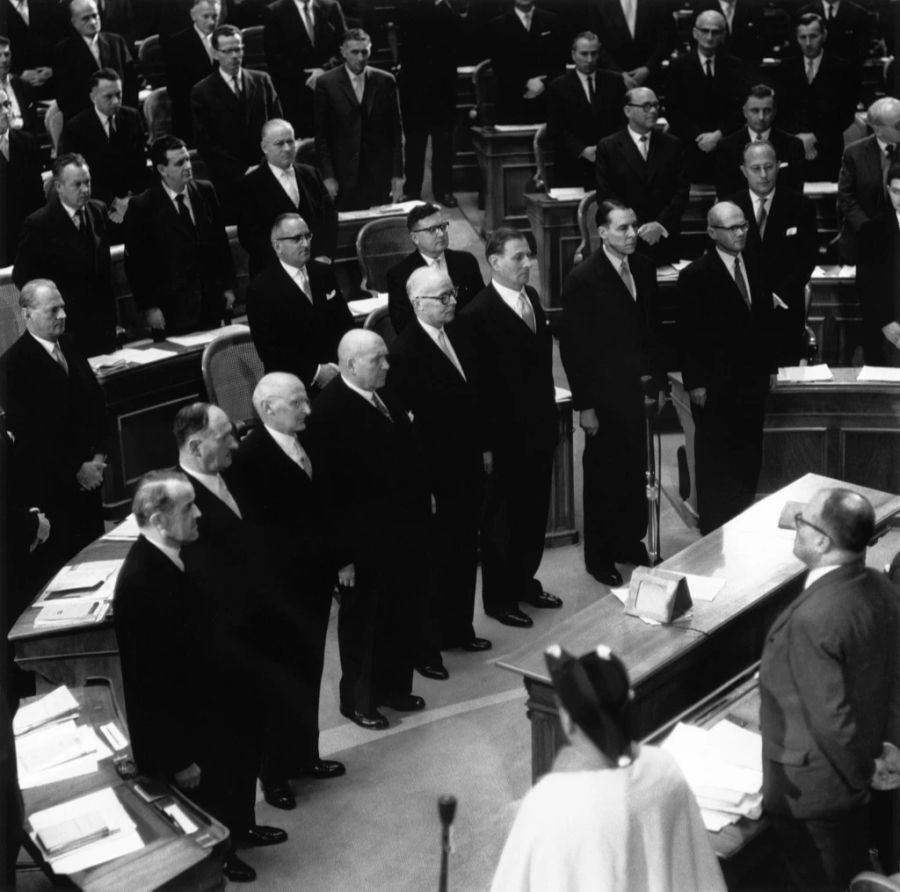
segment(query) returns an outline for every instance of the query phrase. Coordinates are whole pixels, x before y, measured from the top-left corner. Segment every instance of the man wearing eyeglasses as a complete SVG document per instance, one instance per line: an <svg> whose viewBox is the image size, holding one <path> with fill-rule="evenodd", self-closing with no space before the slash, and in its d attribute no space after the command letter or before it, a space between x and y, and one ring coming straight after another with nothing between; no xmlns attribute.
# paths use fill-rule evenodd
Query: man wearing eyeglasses
<svg viewBox="0 0 900 892"><path fill-rule="evenodd" d="M772 340L773 297L761 272L744 252L749 227L743 211L730 201L713 205L707 216L708 233L714 244L710 250L683 270L678 279L679 316L676 330L681 347L683 383L689 394L695 427L694 450L700 531L706 535L753 504L761 464L762 432L766 395L775 382L776 370Z"/></svg>
<svg viewBox="0 0 900 892"><path fill-rule="evenodd" d="M686 157L682 142L676 137L655 129L660 113L659 99L651 89L641 87L629 90L625 95L624 114L628 124L624 129L601 140L597 147L596 164L597 204L609 199L619 200L636 213L638 225L639 250L649 255L658 265L678 259L681 219L688 200L690 184L687 174Z"/></svg>
<svg viewBox="0 0 900 892"><path fill-rule="evenodd" d="M126 255L125 268L138 309L142 312L145 327L160 339L166 334L189 332L218 326L234 304L234 273L232 260L216 190L208 181L194 180L188 151L183 141L172 135L155 140L150 151L151 162L157 174L156 180L148 189L130 199L124 223Z"/></svg>
<svg viewBox="0 0 900 892"><path fill-rule="evenodd" d="M896 645L900 634L900 595L882 574L865 566L866 548L874 533L874 509L863 496L846 488L820 490L795 518L794 554L808 569L803 591L773 624L766 639L760 667L760 719L763 742L763 804L793 888L835 891L846 889L852 876L868 867L871 791L900 788L900 659Z"/></svg>
<svg viewBox="0 0 900 892"><path fill-rule="evenodd" d="M249 283L246 294L248 318L255 345L266 372L287 372L297 376L310 392L317 392L338 375L337 346L343 335L354 326L352 317L329 264L310 260L312 236L307 222L297 213L286 213L276 218L270 232L271 244L277 259Z"/></svg>
<svg viewBox="0 0 900 892"><path fill-rule="evenodd" d="M440 208L432 204L420 204L410 210L406 223L414 249L409 255L387 272L388 304L391 321L398 335L416 316L407 294L407 282L414 271L424 266L441 270L448 275L457 291L456 298L457 309L461 310L484 286L479 264L475 257L466 251L456 251L449 248L449 223L444 217Z"/></svg>

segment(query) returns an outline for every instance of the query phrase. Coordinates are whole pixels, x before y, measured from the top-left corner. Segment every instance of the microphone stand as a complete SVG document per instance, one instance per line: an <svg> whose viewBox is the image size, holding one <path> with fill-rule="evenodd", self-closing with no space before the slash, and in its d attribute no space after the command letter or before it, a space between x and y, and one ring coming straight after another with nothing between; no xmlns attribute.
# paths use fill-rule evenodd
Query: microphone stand
<svg viewBox="0 0 900 892"><path fill-rule="evenodd" d="M438 804L438 811L442 826L441 843L441 861L439 885L439 892L448 892L448 867L448 860L451 849L450 831L455 816L457 805L457 799L453 796L447 795L439 797Z"/></svg>
<svg viewBox="0 0 900 892"><path fill-rule="evenodd" d="M646 395L644 402L647 466L645 473L646 477L646 494L648 505L648 530L647 537L649 561L651 567L656 566L660 561L660 485L656 470L656 462L654 438L654 421L657 411L657 399Z"/></svg>

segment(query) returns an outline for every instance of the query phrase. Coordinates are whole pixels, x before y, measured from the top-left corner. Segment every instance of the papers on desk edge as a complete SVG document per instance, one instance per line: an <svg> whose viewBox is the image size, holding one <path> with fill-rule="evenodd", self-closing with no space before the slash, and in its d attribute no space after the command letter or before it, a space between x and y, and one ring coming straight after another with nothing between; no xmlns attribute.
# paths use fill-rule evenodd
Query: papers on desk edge
<svg viewBox="0 0 900 892"><path fill-rule="evenodd" d="M857 381L900 383L900 368L869 366L867 365L862 367L857 376Z"/></svg>
<svg viewBox="0 0 900 892"><path fill-rule="evenodd" d="M675 571L685 578L692 601L713 601L726 583L726 579L718 577L709 577ZM625 585L617 588L610 588L611 593L624 604L628 601L629 586Z"/></svg>
<svg viewBox="0 0 900 892"><path fill-rule="evenodd" d="M780 367L778 370L777 380L781 383L795 383L810 382L833 381L833 375L828 365L824 364L790 367Z"/></svg>
<svg viewBox="0 0 900 892"><path fill-rule="evenodd" d="M12 721L13 733L17 735L24 734L43 725L75 715L79 709L77 701L67 687L63 685L55 689L41 698L20 706Z"/></svg>
<svg viewBox="0 0 900 892"><path fill-rule="evenodd" d="M120 568L123 562L120 558L107 560L93 561L68 565L62 568L50 582L38 601L43 602L68 594L79 592L84 593L100 589Z"/></svg>

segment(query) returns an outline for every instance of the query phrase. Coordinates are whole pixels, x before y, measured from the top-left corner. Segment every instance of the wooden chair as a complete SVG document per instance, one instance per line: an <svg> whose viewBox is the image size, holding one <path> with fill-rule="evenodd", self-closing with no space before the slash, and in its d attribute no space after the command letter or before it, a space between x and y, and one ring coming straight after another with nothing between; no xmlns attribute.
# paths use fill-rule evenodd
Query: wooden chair
<svg viewBox="0 0 900 892"><path fill-rule="evenodd" d="M476 105L476 123L486 127L495 124L496 84L492 67L490 60L484 60L475 67L472 76L475 93Z"/></svg>
<svg viewBox="0 0 900 892"><path fill-rule="evenodd" d="M573 256L573 265L581 262L593 253L599 243L599 239L596 235L591 225L595 217L597 206L596 191L591 191L586 194L579 204L577 210L577 223L581 239Z"/></svg>
<svg viewBox="0 0 900 892"><path fill-rule="evenodd" d="M208 344L204 350L201 363L203 381L210 401L224 410L234 424L249 427L259 423L252 402L252 391L265 372L249 331L221 335Z"/></svg>
<svg viewBox="0 0 900 892"><path fill-rule="evenodd" d="M410 253L411 247L405 216L394 216L371 221L363 226L358 233L356 243L356 251L362 278L361 287L373 295L387 292L386 274L388 270Z"/></svg>
<svg viewBox="0 0 900 892"><path fill-rule="evenodd" d="M255 25L241 29L244 45L244 53L243 64L245 68L266 72L268 68L263 39L264 25Z"/></svg>
<svg viewBox="0 0 900 892"><path fill-rule="evenodd" d="M167 88L164 86L153 89L143 103L143 112L147 128L148 138L150 142L158 138L172 133L172 107Z"/></svg>
<svg viewBox="0 0 900 892"><path fill-rule="evenodd" d="M382 337L388 349L397 336L390 318L388 307L384 306L375 310L368 315L364 323L364 328L373 331Z"/></svg>
<svg viewBox="0 0 900 892"><path fill-rule="evenodd" d="M159 34L154 34L138 43L138 59L140 68L144 77L153 89L166 86L165 66Z"/></svg>

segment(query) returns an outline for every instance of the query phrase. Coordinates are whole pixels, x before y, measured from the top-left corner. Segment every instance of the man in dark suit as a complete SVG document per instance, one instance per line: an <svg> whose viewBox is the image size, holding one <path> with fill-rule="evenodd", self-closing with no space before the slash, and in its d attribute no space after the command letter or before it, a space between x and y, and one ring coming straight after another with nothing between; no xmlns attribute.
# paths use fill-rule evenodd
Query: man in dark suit
<svg viewBox="0 0 900 892"><path fill-rule="evenodd" d="M722 199L744 187L745 180L741 170L744 148L750 142L765 140L772 145L777 155L780 183L798 192L803 192L805 155L803 144L799 139L773 125L777 109L774 89L766 84L758 84L750 88L743 106L743 114L747 125L720 140L717 153L716 195Z"/></svg>
<svg viewBox="0 0 900 892"><path fill-rule="evenodd" d="M91 198L91 182L90 171L83 156L63 153L54 161L53 176L55 193L45 205L25 219L15 261L12 279L20 289L30 279L49 278L55 282L66 303L67 329L79 350L87 356L103 353L115 346L116 306L112 291L106 205Z"/></svg>
<svg viewBox="0 0 900 892"><path fill-rule="evenodd" d="M321 473L332 527L341 533L341 546L352 563L338 573L342 588L338 632L341 662L340 712L365 729L384 729L389 721L377 708L384 705L401 712L425 709L424 699L411 693L416 633L417 599L423 578L425 552L429 538L430 503L424 453L402 404L383 387L389 366L385 342L374 332L354 329L345 334L338 347L340 373L315 400L309 421L311 456L316 475Z"/></svg>
<svg viewBox="0 0 900 892"><path fill-rule="evenodd" d="M458 203L453 194L454 125L456 118L456 93L458 56L466 39L465 22L456 5L448 2L433 3L426 0L407 0L396 8L396 22L400 41L398 85L405 135L405 194L408 199L420 198L424 174L427 142L431 136L432 154L431 158L432 190L435 200L448 207L456 207Z"/></svg>
<svg viewBox="0 0 900 892"><path fill-rule="evenodd" d="M626 92L624 112L628 123L626 128L601 140L597 147L597 202L615 197L634 211L638 219L639 247L659 265L678 258L681 218L688 200L690 184L687 174L685 153L681 141L676 137L654 130L659 114L659 103L654 92L646 88L636 88Z"/></svg>
<svg viewBox="0 0 900 892"><path fill-rule="evenodd" d="M283 830L255 824L255 781L262 757L264 724L285 707L281 701L297 694L289 673L284 670L281 631L284 627L276 607L281 581L270 564L255 557L265 553L265 544L244 518L222 475L231 463L236 444L231 423L221 408L205 403L195 403L179 409L172 426L179 455L179 466L194 486L194 497L199 514L197 539L183 545L181 555L188 578L200 589L212 616L214 638L228 691L228 701L238 713L230 722L229 747L212 754L210 767L215 773L216 783L206 796L213 814L223 813L234 844L264 846L282 843L288 838ZM236 867L242 871L247 865L240 861Z"/></svg>
<svg viewBox="0 0 900 892"><path fill-rule="evenodd" d="M552 13L536 7L533 0L513 0L512 7L489 23L488 32L490 55L496 86L495 114L498 123L519 124L543 123L547 120L546 87L549 81L563 73L565 66L565 40L556 16Z"/></svg>
<svg viewBox="0 0 900 892"><path fill-rule="evenodd" d="M572 46L572 58L576 68L550 82L547 88L548 104L548 132L554 147L553 186L581 186L588 190L595 188L597 144L602 138L612 134L623 125L624 88L621 76L597 68L601 45L593 32L582 32L575 39Z"/></svg>
<svg viewBox="0 0 900 892"><path fill-rule="evenodd" d="M746 247L747 254L764 273L775 302L773 317L774 357L778 366L796 366L800 360L808 358L805 333L805 288L809 281L818 258L818 238L815 209L811 201L798 192L781 184L781 175L774 147L765 141L749 144L745 150L742 169L746 187L727 198L740 208L749 224Z"/></svg>
<svg viewBox="0 0 900 892"><path fill-rule="evenodd" d="M220 4L214 0L193 0L190 12L191 26L169 36L163 36L161 43L165 68L166 87L172 108L172 126L174 134L193 144L193 130L190 99L191 90L195 84L213 72L214 55L211 40L212 33L218 25L221 12Z"/></svg>
<svg viewBox="0 0 900 892"><path fill-rule="evenodd" d="M123 85L125 105L137 108L139 80L137 69L127 44L121 35L109 32L101 32L100 17L95 0L69 0L68 7L72 26L76 33L57 44L53 52L53 82L56 101L65 118L70 118L90 105L90 75L99 68L110 68L118 72Z"/></svg>
<svg viewBox="0 0 900 892"><path fill-rule="evenodd" d="M41 174L41 164L38 144L32 135L21 130L17 131L10 128L9 123L10 108L7 93L0 88L0 204L5 209L4 224L0 233L0 266L7 266L13 261L25 218L43 205L45 199Z"/></svg>
<svg viewBox="0 0 900 892"><path fill-rule="evenodd" d="M361 29L350 29L345 34L340 48L344 64L321 75L315 84L315 142L319 168L323 175L326 187L340 210L353 210L382 204L401 195L403 171L402 150L403 135L397 89L393 76L367 65L372 46L369 36Z"/></svg>
<svg viewBox="0 0 900 892"><path fill-rule="evenodd" d="M430 491L434 499L434 541L429 563L429 581L426 597L420 598L420 621L424 640L416 669L428 678L448 678L439 651L458 646L467 651L490 650L490 642L475 635L473 623L477 569L478 535L485 465L490 466L492 459L485 447L484 405L480 404L477 367L470 343L452 325L456 307L456 289L446 270L427 266L417 268L407 280L407 292L415 313L414 320L393 343L388 385L397 392L410 412L426 452Z"/></svg>
<svg viewBox="0 0 900 892"><path fill-rule="evenodd" d="M864 331L864 346L866 361L871 364L900 367L900 216L900 167L895 164L888 170L887 183L890 210L865 223L860 231L857 267L857 290L862 308Z"/></svg>
<svg viewBox="0 0 900 892"><path fill-rule="evenodd" d="M602 246L568 275L563 288L563 314L560 341L561 355L585 437L583 460L584 548L586 570L603 585L622 585L622 579L615 562L649 566L648 552L642 542L647 529L645 395L652 387L644 383L645 377L660 377L661 364L657 355L657 290L655 265L635 251L638 243L636 214L619 202L607 200L598 205L597 224Z"/></svg>
<svg viewBox="0 0 900 892"><path fill-rule="evenodd" d="M675 37L674 19L669 5L655 0L634 0L629 5L631 14L627 15L620 0L598 0L589 7L588 25L599 37L603 49L602 67L620 72L626 89L648 85L659 73L660 66L671 50Z"/></svg>
<svg viewBox="0 0 900 892"><path fill-rule="evenodd" d="M800 12L817 14L824 22L829 34L829 50L852 65L858 73L866 59L871 55L873 37L869 10L851 0L819 0L803 7Z"/></svg>
<svg viewBox="0 0 900 892"><path fill-rule="evenodd" d="M786 58L779 69L782 126L803 141L806 159L805 176L807 182L835 182L838 178L843 148L843 131L853 122L858 90L858 79L849 63L838 57L827 46L825 24L817 14L807 13L799 18L795 33L802 55Z"/></svg>
<svg viewBox="0 0 900 892"><path fill-rule="evenodd" d="M62 8L56 0L29 0L26 10L10 0L3 0L0 4L0 31L10 40L16 51L12 70L17 74L42 98L52 99L52 75L53 48L68 30L68 22Z"/></svg>
<svg viewBox="0 0 900 892"><path fill-rule="evenodd" d="M10 128L14 130L24 130L29 133L37 135L38 129L38 119L34 96L32 88L21 76L11 73L12 65L12 51L11 44L8 38L0 36L0 89L6 92L11 105L10 110Z"/></svg>
<svg viewBox="0 0 900 892"><path fill-rule="evenodd" d="M84 356L65 333L66 315L64 302L54 282L38 278L23 284L19 298L27 331L0 357L0 403L6 411L9 430L13 432L17 473L30 482L33 503L40 506L51 525L52 535L36 556L34 585L40 589L67 561L104 531L100 490L106 465L104 404L102 392Z"/></svg>
<svg viewBox="0 0 900 892"><path fill-rule="evenodd" d="M241 813L252 810L256 765L235 741L241 740L228 726L238 716L247 721L250 704L235 702L234 671L217 646L216 602L208 601L186 573L180 549L199 537L194 491L187 477L178 471L156 471L145 475L138 484L132 506L141 534L127 554L116 583L114 618L128 714L128 729L137 766L141 774L174 784L232 829L239 830ZM233 881L250 881L257 875L252 868L236 856L233 845L223 864L224 875Z"/></svg>
<svg viewBox="0 0 900 892"><path fill-rule="evenodd" d="M314 85L319 75L341 63L339 50L346 27L341 5L333 0L300 0L299 4L293 0L277 0L264 10L264 44L268 68L283 105L285 116L297 132L304 136L313 136Z"/></svg>
<svg viewBox="0 0 900 892"><path fill-rule="evenodd" d="M415 206L408 214L406 224L415 250L387 272L388 306L392 324L398 335L416 316L410 303L406 289L408 280L413 271L423 266L436 266L447 272L457 290L456 299L458 309L462 309L485 287L477 259L466 251L455 251L449 248L449 222L444 219L439 207L429 204Z"/></svg>
<svg viewBox="0 0 900 892"><path fill-rule="evenodd" d="M268 802L279 807L294 807L296 799L285 779L301 773L321 780L345 774L345 767L339 762L319 758L319 696L332 594L339 568L343 566L340 533L327 527L327 510L321 488L301 439L310 407L304 386L297 377L284 373L265 374L253 391L253 405L263 425L254 429L242 440L224 477L241 509L244 520L256 527L267 545L269 558L287 584L280 611L286 617L289 661L297 681L298 696L280 710L281 729L265 736L262 777Z"/></svg>
<svg viewBox="0 0 900 892"><path fill-rule="evenodd" d="M292 126L285 120L275 118L262 127L261 146L264 160L244 176L240 184L238 236L248 255L250 277L255 276L275 259L271 242L271 227L277 217L286 213L298 213L308 224L313 234L312 256L321 262L330 263L335 251L337 238L337 211L319 173L314 167L297 162L297 144Z"/></svg>
<svg viewBox="0 0 900 892"><path fill-rule="evenodd" d="M107 204L111 220L120 223L124 217L130 196L144 189L147 183L146 146L142 117L139 112L122 104L122 84L116 70L104 68L93 73L90 78L90 107L65 120L61 144L61 151L83 154L92 171L92 195Z"/></svg>
<svg viewBox="0 0 900 892"><path fill-rule="evenodd" d="M125 221L125 268L136 305L143 313L145 327L156 333L182 333L218 326L235 301L233 264L222 215L215 190L209 182L193 180L188 150L178 137L166 136L156 140L151 148L151 160L158 175L155 183L130 201Z"/></svg>
<svg viewBox="0 0 900 892"><path fill-rule="evenodd" d="M820 490L796 517L794 553L809 569L803 591L774 622L765 641L760 669L760 721L763 740L763 805L786 870L797 888L836 891L846 889L853 875L868 868L870 790L900 787L900 666L896 644L900 630L900 595L881 573L865 567L866 548L874 533L875 516L872 506L861 494L840 488Z"/></svg>
<svg viewBox="0 0 900 892"><path fill-rule="evenodd" d="M673 134L682 139L687 147L689 177L695 183L713 183L715 176L717 147L724 134L733 132L741 123L741 105L749 87L749 73L743 61L723 51L727 30L725 17L718 11L704 11L697 16L693 30L694 49L673 60L668 70L667 115Z"/></svg>
<svg viewBox="0 0 900 892"><path fill-rule="evenodd" d="M311 233L306 221L296 213L289 213L276 217L269 235L277 259L249 283L246 296L248 319L255 345L267 373L277 371L294 373L311 392L323 388L339 374L336 362L339 339L353 326L352 317L330 267L326 264L310 260Z"/></svg>
<svg viewBox="0 0 900 892"><path fill-rule="evenodd" d="M696 429L694 447L700 531L706 535L752 505L761 464L762 432L766 394L774 384L776 367L771 344L773 297L763 276L743 253L749 226L741 208L729 202L719 202L708 212L708 232L715 246L681 272L678 282L680 313L677 324L682 357L683 383L689 394Z"/></svg>
<svg viewBox="0 0 900 892"><path fill-rule="evenodd" d="M482 525L482 588L485 613L504 624L521 628L533 625L532 619L518 607L521 601L540 608L559 608L563 601L545 591L535 576L542 559L558 426L552 365L552 336L536 290L527 287L532 261L528 242L519 230L501 227L488 237L485 249L493 280L461 313L458 324L474 346L483 403L488 420L487 443L493 459L486 483L486 501Z"/></svg>
<svg viewBox="0 0 900 892"><path fill-rule="evenodd" d="M749 63L758 64L767 50L771 55L772 43L766 44L764 5L756 0L696 0L692 5L695 14L709 10L720 12L725 16L727 33L725 47L728 52Z"/></svg>
<svg viewBox="0 0 900 892"><path fill-rule="evenodd" d="M867 114L867 123L873 131L871 135L852 143L844 150L838 184L838 204L842 218L841 245L841 258L844 263L856 263L859 232L869 220L891 209L886 187L886 173L897 160L897 146L900 141L900 98L882 97L870 105Z"/></svg>
<svg viewBox="0 0 900 892"><path fill-rule="evenodd" d="M194 135L198 152L208 166L211 178L216 187L228 223L237 218L238 186L246 171L259 160L259 134L265 121L282 117L281 105L268 74L243 68L243 39L240 31L232 25L221 25L214 30L211 42L218 68L192 88L191 95Z"/></svg>

